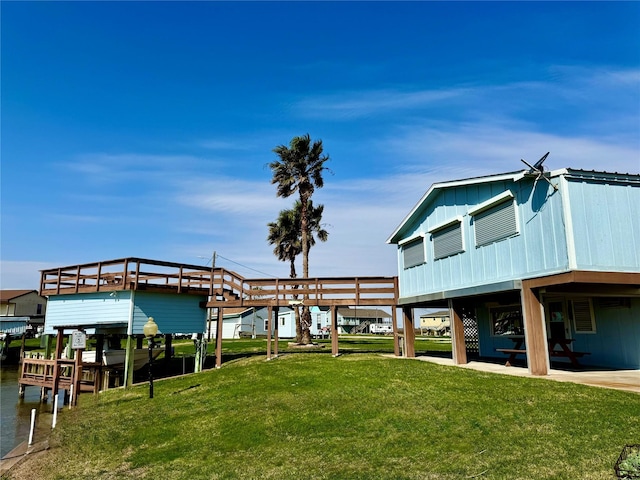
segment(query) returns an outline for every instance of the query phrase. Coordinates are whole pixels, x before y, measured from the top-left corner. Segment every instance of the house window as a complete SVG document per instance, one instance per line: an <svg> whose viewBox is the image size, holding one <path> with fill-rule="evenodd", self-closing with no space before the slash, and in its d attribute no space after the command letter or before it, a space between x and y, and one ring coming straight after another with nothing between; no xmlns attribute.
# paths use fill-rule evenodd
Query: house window
<svg viewBox="0 0 640 480"><path fill-rule="evenodd" d="M268 319L265 319L264 322L264 331L269 331L269 324Z"/></svg>
<svg viewBox="0 0 640 480"><path fill-rule="evenodd" d="M42 313L42 306L44 305L40 304L37 304L37 310L36 314L39 315L43 314Z"/></svg>
<svg viewBox="0 0 640 480"><path fill-rule="evenodd" d="M571 301L571 314L574 324L574 330L576 334L596 333L596 327L591 300L587 298L588 299L577 299Z"/></svg>
<svg viewBox="0 0 640 480"><path fill-rule="evenodd" d="M424 241L423 237L420 237L407 243L402 246L403 258L404 269L406 269L425 263Z"/></svg>
<svg viewBox="0 0 640 480"><path fill-rule="evenodd" d="M432 236L434 249L434 259L441 259L464 251L463 247L461 222L457 221L451 225L432 232Z"/></svg>
<svg viewBox="0 0 640 480"><path fill-rule="evenodd" d="M492 335L497 336L524 336L524 330L521 305L511 305L513 306L498 307L490 309L492 331Z"/></svg>
<svg viewBox="0 0 640 480"><path fill-rule="evenodd" d="M517 234L517 226L515 210L515 206L513 200L509 199L494 206L474 215L474 219L476 242L476 246L486 245Z"/></svg>
<svg viewBox="0 0 640 480"><path fill-rule="evenodd" d="M285 317L282 317L281 320L281 326L285 326Z"/></svg>

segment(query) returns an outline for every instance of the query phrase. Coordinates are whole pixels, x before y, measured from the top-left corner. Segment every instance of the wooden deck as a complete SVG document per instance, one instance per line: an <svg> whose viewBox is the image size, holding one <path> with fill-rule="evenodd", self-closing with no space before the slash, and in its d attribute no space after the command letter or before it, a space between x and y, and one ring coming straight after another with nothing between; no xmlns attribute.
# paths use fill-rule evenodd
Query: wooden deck
<svg viewBox="0 0 640 480"><path fill-rule="evenodd" d="M41 271L40 294L44 296L96 292L101 291L140 290L205 295L209 297L206 307L236 307L289 306L291 301L302 301L309 306L396 306L398 297L398 277L349 277L281 279L246 279L230 270L136 258L121 259L64 267Z"/></svg>

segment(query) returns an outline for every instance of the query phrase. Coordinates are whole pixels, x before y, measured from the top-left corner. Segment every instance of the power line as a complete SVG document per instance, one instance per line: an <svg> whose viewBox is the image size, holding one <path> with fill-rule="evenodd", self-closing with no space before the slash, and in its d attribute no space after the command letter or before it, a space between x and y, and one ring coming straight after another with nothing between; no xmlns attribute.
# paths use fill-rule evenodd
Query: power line
<svg viewBox="0 0 640 480"><path fill-rule="evenodd" d="M278 278L277 276L263 272L235 261L223 256L216 252L214 255L216 258L220 258L249 270L259 273L268 277L274 278ZM198 257L201 258L208 258L207 265L209 264L213 258L214 257Z"/></svg>

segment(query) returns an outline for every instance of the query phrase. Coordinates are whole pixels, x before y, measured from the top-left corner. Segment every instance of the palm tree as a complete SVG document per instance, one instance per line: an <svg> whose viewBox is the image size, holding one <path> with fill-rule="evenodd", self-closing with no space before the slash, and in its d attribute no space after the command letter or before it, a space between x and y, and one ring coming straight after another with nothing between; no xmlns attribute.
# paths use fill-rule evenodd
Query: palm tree
<svg viewBox="0 0 640 480"><path fill-rule="evenodd" d="M322 140L311 142L310 136L307 134L302 136L297 136L292 139L289 146L281 145L272 150L280 157L269 164L273 174L271 183L277 185L277 196L286 198L297 192L301 206L300 211L300 229L301 251L303 259L303 277L308 279L309 275L308 265L309 249L311 245L310 236L310 220L309 207L311 197L316 188L322 188L324 184L322 174L325 169L324 163L330 158L323 154ZM310 325L311 318L308 306L303 306L301 322L302 326ZM301 343L307 344L311 342L309 329L303 329Z"/></svg>
<svg viewBox="0 0 640 480"><path fill-rule="evenodd" d="M274 245L274 253L280 261L290 261L290 278L296 278L295 259L301 252L301 216L302 206L300 202L296 201L292 210L281 210L276 222L268 223L269 230L268 243ZM329 233L323 228L321 223L324 206L319 204L316 208L310 200L307 209L309 216L309 234L307 238L310 247L316 244L314 234L322 242L326 241ZM310 339L310 322L302 325L300 313L298 307L294 308L296 325L296 341L301 344L304 338Z"/></svg>

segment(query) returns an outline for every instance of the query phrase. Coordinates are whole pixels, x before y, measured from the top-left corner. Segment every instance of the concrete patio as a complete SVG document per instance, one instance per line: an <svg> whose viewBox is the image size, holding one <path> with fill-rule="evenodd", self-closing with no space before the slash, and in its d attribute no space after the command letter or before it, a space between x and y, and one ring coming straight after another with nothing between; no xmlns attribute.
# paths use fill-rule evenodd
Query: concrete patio
<svg viewBox="0 0 640 480"><path fill-rule="evenodd" d="M640 393L640 370L584 370L576 371L552 368L548 376L537 376L532 378L547 379L562 382L570 382L599 387ZM486 361L471 361L467 364L455 365L453 359L433 356L417 356L414 360L425 361L450 366L456 366L484 372L488 372L506 375L531 377L526 366L507 366L503 364Z"/></svg>

